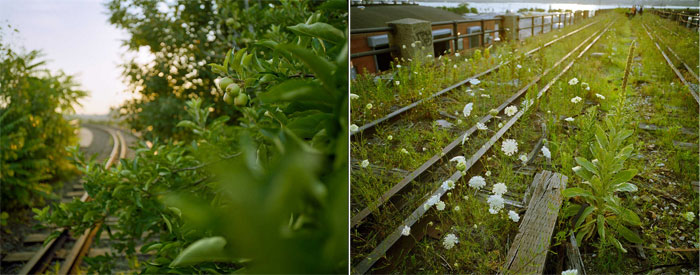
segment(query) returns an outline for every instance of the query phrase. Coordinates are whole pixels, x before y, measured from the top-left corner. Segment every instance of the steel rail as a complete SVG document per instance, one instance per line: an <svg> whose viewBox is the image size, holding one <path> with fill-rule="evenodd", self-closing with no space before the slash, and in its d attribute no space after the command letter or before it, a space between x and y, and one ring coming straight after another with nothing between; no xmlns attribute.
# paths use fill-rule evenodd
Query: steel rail
<svg viewBox="0 0 700 275"><path fill-rule="evenodd" d="M404 225L410 227L422 217L430 208L426 209L424 206L426 202L417 207L407 219L372 251L365 259L353 268L352 274L365 274L388 250L400 238ZM467 161L467 170L471 168L505 133L508 130L524 115L531 105L529 104L517 113L486 143ZM574 63L588 51L612 25L615 21L611 21L589 45L585 48L561 71L540 90L537 96L537 100L565 73L572 67ZM447 191L441 185L431 195L441 198ZM457 171L448 179L456 182L462 177L462 173ZM582 43L579 47L586 43Z"/></svg>
<svg viewBox="0 0 700 275"><path fill-rule="evenodd" d="M646 33L664 58L667 64L673 71L676 75L688 89L691 94L695 99L696 103L700 105L700 98L697 93L690 84L685 78L682 74L675 66L668 57L651 35L645 23L642 24L642 25Z"/></svg>
<svg viewBox="0 0 700 275"><path fill-rule="evenodd" d="M659 37L654 30L651 30L651 32L656 39L656 40L661 41L661 44L666 47L667 50L681 63L692 77L696 79L696 82L700 83L700 79L696 73L691 69L689 65L682 60L675 52L672 48L669 47L667 43L664 43L662 39L659 38Z"/></svg>
<svg viewBox="0 0 700 275"><path fill-rule="evenodd" d="M65 228L58 230L61 232L59 236L45 245L35 254L32 257L22 268L19 272L19 274L32 274L43 273L49 265L55 253L59 248L69 238L69 230ZM112 132L102 127L98 127L109 133L114 142L112 151L106 164L105 165L105 169L111 167L118 157L120 143L117 136ZM80 200L84 202L89 199L86 191ZM71 253L66 257L66 261L71 261Z"/></svg>
<svg viewBox="0 0 700 275"><path fill-rule="evenodd" d="M426 98L418 100L399 109L383 117L360 126L357 131L351 133L351 137L361 133L366 130L406 112L425 102L438 97L452 90L470 83L471 79L476 79L489 74L499 69L503 66L510 63L512 61L506 61L487 70L472 76L441 90L438 92ZM525 53L525 57L529 55L553 44L584 29L589 27L594 24L601 21L597 20L581 27L558 38L556 38L543 45L529 51Z"/></svg>
<svg viewBox="0 0 700 275"><path fill-rule="evenodd" d="M417 169L406 176L402 180L387 191L378 199L367 206L355 215L351 217L351 227L357 227L365 218L378 209L391 198L404 189L407 185L415 180L441 159L456 148L461 145L463 139L477 131L476 126L471 127L456 139L449 144L438 153L425 162ZM557 67L588 41L596 35L596 31L582 42L575 48L533 80L496 108L499 113L515 100L527 92L527 90L536 84L553 69ZM479 120L480 123L485 124L493 118L492 114L488 114Z"/></svg>
<svg viewBox="0 0 700 275"><path fill-rule="evenodd" d="M75 242L59 271L59 274L74 274L78 273L78 268L82 262L83 257L88 254L94 238L102 225L102 222L98 222L91 228L86 229L82 235ZM118 140L120 150L117 158L110 158L109 166L105 165L105 169L109 169L118 159L126 158L127 148L125 140L120 130L103 127L107 130ZM89 197L85 200L92 200ZM83 195L87 197L87 192Z"/></svg>

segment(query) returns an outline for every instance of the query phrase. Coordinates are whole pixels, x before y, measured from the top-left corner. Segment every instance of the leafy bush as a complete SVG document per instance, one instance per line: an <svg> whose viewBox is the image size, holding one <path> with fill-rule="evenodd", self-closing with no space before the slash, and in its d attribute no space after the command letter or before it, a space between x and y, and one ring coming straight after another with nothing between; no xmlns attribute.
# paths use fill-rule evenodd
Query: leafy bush
<svg viewBox="0 0 700 275"><path fill-rule="evenodd" d="M93 199L88 202L75 201L35 211L40 220L79 232L100 223L108 216L118 217L118 224L99 227L111 233L112 247L133 256L144 233L147 241L139 251L156 253L142 271L148 273L229 273L233 272L298 273L339 273L347 271L347 205L348 189L347 104L348 47L345 33L336 26L323 22L327 15L317 10L299 24L276 27L287 34L261 38L247 47L225 53L222 64L211 64L211 71L219 75L217 96L234 103L222 105L223 111L201 98L189 100L186 105L186 119L178 122L177 127L183 129L185 140L155 141L151 148L141 143L133 160L124 160L110 171L88 162L81 166L86 175L86 190ZM110 258L90 260L93 271L109 270ZM215 113L235 113L237 124L230 123L231 117Z"/></svg>
<svg viewBox="0 0 700 275"><path fill-rule="evenodd" d="M600 125L596 125L595 134L595 140L590 147L594 159L590 161L582 157L576 157L575 161L581 166L573 167L574 173L584 180L580 187L571 187L563 191L564 197L579 197L587 205L582 211L575 224L577 242L590 238L597 232L602 244L610 243L625 253L626 251L616 236L620 236L631 243L638 243L642 241L640 237L626 226L641 226L641 220L632 210L625 208L616 193L621 192L635 192L638 188L633 184L628 182L637 174L637 169L625 169L624 163L630 156L634 149L632 144L625 145L625 140L633 134L633 130L617 129L611 119L605 118L606 133ZM579 204L573 204L565 210L567 216L571 216L579 212L583 206Z"/></svg>
<svg viewBox="0 0 700 275"><path fill-rule="evenodd" d="M87 93L78 89L72 77L61 72L53 73L44 68L45 62L39 60L41 54L37 51L32 51L26 54L17 53L8 46L0 43L0 180L2 184L0 189L3 224L8 217L7 210L11 213L22 208L34 206L52 196L53 185L59 180L76 171L67 158L68 154L65 147L76 143L75 127L65 120L63 114L74 112L73 107Z"/></svg>

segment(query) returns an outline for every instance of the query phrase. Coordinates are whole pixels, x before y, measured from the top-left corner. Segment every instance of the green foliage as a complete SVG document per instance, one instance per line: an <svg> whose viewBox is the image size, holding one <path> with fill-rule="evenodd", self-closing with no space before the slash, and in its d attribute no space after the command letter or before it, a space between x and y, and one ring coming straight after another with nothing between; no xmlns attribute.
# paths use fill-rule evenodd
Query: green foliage
<svg viewBox="0 0 700 275"><path fill-rule="evenodd" d="M609 118L605 118L606 132L600 125L596 125L594 142L590 147L594 160L590 161L582 157L576 157L575 161L579 166L573 168L574 172L583 180L583 184L578 187L568 188L562 192L565 197L579 197L585 204L573 204L564 210L567 216L581 213L575 222L576 236L578 242L591 237L597 232L603 244L608 243L612 244L620 250L626 252L617 237L622 237L629 242L638 243L642 241L640 237L626 226L640 226L641 222L639 217L631 210L624 207L617 193L622 192L637 192L637 187L633 184L628 182L637 174L637 169L625 169L624 163L630 156L634 149L632 144L625 145L625 141L634 132L626 129L616 129L616 123Z"/></svg>
<svg viewBox="0 0 700 275"><path fill-rule="evenodd" d="M226 52L233 47L235 51L252 47L262 40L280 42L287 41L296 36L294 28L285 28L304 21L311 16L313 10L324 11L324 22L338 25L342 23L342 12L332 8L340 1L331 1L323 4L307 1L287 1L200 0L158 1L112 0L107 4L110 11L110 23L132 35L124 43L132 53L146 50L154 60L144 63L132 58L123 65L123 75L130 84L129 91L142 95L120 106L120 112L131 127L144 133L147 138L160 137L184 138L184 129L175 127L175 123L185 118L186 114L182 107L187 99L202 98L206 103L214 105L212 114L216 116L227 115L234 118L238 115L235 110L227 108L221 92L217 91L214 81L219 72L203 67L207 64L223 62ZM259 55L254 58L251 54L247 62L255 61L255 65L271 58ZM278 77L272 73L268 78Z"/></svg>
<svg viewBox="0 0 700 275"><path fill-rule="evenodd" d="M478 14L478 10L474 7L470 8L468 3L462 3L455 7L438 7L441 9L453 12L462 15L460 14L471 13Z"/></svg>
<svg viewBox="0 0 700 275"><path fill-rule="evenodd" d="M69 154L64 147L76 144L75 132L76 128L64 119L63 115L73 112L73 108L79 99L86 96L86 92L79 90L72 77L61 72L53 73L44 68L45 62L40 60L40 54L37 50L24 54L13 51L8 45L0 44L0 172L2 211L2 220L5 224L9 217L5 211L13 212L21 208L33 206L51 196L52 189L57 180L73 173L75 169L66 158Z"/></svg>
<svg viewBox="0 0 700 275"><path fill-rule="evenodd" d="M344 28L326 21L326 12L316 11L298 22L279 26L280 35L260 37L242 49L226 50L222 63L214 63L202 68L220 76L217 95L244 96L248 100L210 104L204 97L188 100L184 109L185 117L174 126L182 131L181 140L155 141L151 148L142 142L132 160L125 160L108 170L75 156L85 174L86 190L93 200L86 202L75 201L36 211L40 220L80 232L111 216L119 218L117 225L103 226L110 234L112 247L133 256L139 240L147 240L139 251L156 253L142 268L144 273L257 273L345 273L347 266L347 202L348 192L347 103L348 48ZM94 260L91 271L105 270L109 262ZM277 11L269 10L272 14L282 16ZM288 5L307 5L295 2Z"/></svg>

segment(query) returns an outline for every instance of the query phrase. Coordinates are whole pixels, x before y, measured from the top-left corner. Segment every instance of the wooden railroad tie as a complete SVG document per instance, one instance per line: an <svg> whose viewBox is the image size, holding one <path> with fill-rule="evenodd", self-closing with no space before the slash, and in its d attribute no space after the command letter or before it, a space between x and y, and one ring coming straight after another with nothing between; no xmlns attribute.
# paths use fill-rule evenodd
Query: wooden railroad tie
<svg viewBox="0 0 700 275"><path fill-rule="evenodd" d="M532 184L532 196L528 205L527 210L519 227L519 231L514 240L508 252L506 259L506 263L500 274L542 274L553 231L563 199L561 193L566 187L567 177L558 173L554 173L550 171L543 171L536 174Z"/></svg>

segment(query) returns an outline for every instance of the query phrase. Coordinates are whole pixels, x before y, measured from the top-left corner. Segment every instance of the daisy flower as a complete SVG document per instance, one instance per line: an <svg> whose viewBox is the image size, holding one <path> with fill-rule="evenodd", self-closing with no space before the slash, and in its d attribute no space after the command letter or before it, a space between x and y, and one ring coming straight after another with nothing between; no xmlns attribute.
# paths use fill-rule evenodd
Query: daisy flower
<svg viewBox="0 0 700 275"><path fill-rule="evenodd" d="M443 247L448 250L452 248L459 242L458 238L453 234L451 233L446 235L443 241Z"/></svg>
<svg viewBox="0 0 700 275"><path fill-rule="evenodd" d="M506 107L504 112L505 112L506 115L510 117L516 114L517 112L518 111L516 106L511 106L513 105Z"/></svg>
<svg viewBox="0 0 700 275"><path fill-rule="evenodd" d="M478 190L485 186L486 184L485 180L483 177L479 176L475 176L470 179L468 184L469 184L470 187L475 189Z"/></svg>
<svg viewBox="0 0 700 275"><path fill-rule="evenodd" d="M502 146L501 150L508 156L511 156L518 152L517 143L514 139L507 139L502 142Z"/></svg>
<svg viewBox="0 0 700 275"><path fill-rule="evenodd" d="M512 210L511 209L508 213L509 218L514 222L518 222L520 218L518 214L514 211Z"/></svg>
<svg viewBox="0 0 700 275"><path fill-rule="evenodd" d="M498 183L494 185L492 189L492 192L497 195L502 195L507 192L507 186L503 183Z"/></svg>
<svg viewBox="0 0 700 275"><path fill-rule="evenodd" d="M577 78L572 78L572 79L568 81L569 86L570 85L575 85L579 83L577 82L579 82Z"/></svg>
<svg viewBox="0 0 700 275"><path fill-rule="evenodd" d="M440 211L444 210L445 208L445 203L442 201L438 201L436 204L436 209Z"/></svg>
<svg viewBox="0 0 700 275"><path fill-rule="evenodd" d="M402 233L400 233L404 236L409 236L410 234L410 232L411 228L409 226L405 225L404 226L402 230Z"/></svg>
<svg viewBox="0 0 700 275"><path fill-rule="evenodd" d="M465 105L462 112L464 116L464 117L468 117L470 114L473 108L473 103L469 103Z"/></svg>

